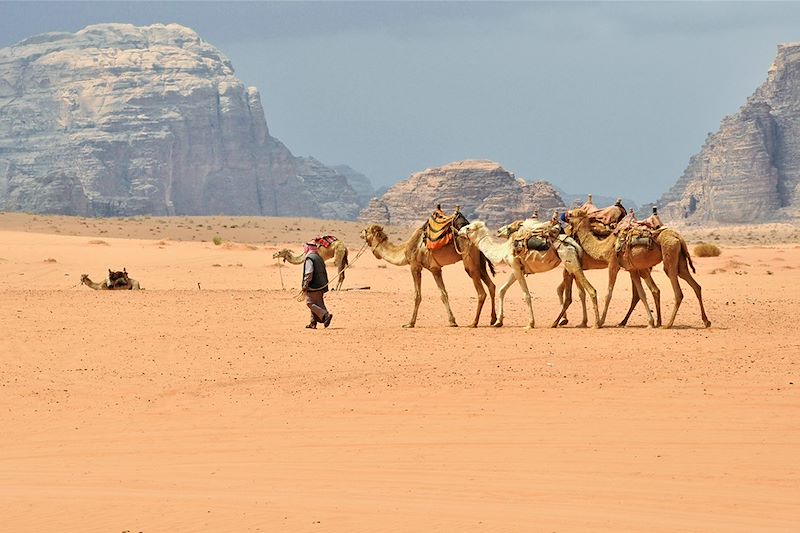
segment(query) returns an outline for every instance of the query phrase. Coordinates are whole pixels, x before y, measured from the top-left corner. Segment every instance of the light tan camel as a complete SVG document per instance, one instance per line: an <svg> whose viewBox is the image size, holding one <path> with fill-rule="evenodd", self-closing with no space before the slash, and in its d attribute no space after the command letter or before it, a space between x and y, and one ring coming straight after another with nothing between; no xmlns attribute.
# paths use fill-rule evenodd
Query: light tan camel
<svg viewBox="0 0 800 533"><path fill-rule="evenodd" d="M345 244L340 240L336 240L327 247L318 246L318 252L324 261L332 259L338 271L337 275L338 279L334 290L340 290L345 278L344 271L349 264L348 257L348 250ZM273 259L282 258L284 262L288 262L292 264L303 264L305 259L305 254L302 253L297 255L293 254L290 249L283 249L273 254Z"/></svg>
<svg viewBox="0 0 800 533"><path fill-rule="evenodd" d="M601 321L605 320L617 275L620 267L631 273L632 280L639 297L645 305L648 318L648 323L651 327L655 326L641 282L643 276L647 281L651 267L663 262L665 272L671 282L674 293L674 306L672 314L664 328L672 327L683 297L678 278L683 278L693 289L700 305L701 317L706 328L711 324L707 317L702 298L701 287L691 275L689 268L694 269L687 245L682 237L675 231L667 228L657 232L655 239L656 246L633 246L616 254L616 236L612 234L604 239L600 239L592 233L585 211L577 209L568 212L568 221L572 228L573 232L586 254L599 261L608 262L609 284ZM635 304L635 299L622 323L626 322Z"/></svg>
<svg viewBox="0 0 800 533"><path fill-rule="evenodd" d="M564 316L558 325L566 325L568 321L565 310L572 304L572 283L574 279L567 269L563 269L563 280L557 288L557 294L560 302L565 308ZM534 229L544 223L538 217L538 213L531 218L515 221L499 228L496 235L506 239L521 229ZM656 325L660 326L662 321L660 301L660 290L652 279L650 269L640 272L640 278L644 279L653 296L657 317ZM588 254L580 254L581 266L584 271L591 270L608 269L608 263L594 258ZM631 279L632 301L624 319L619 323L618 327L625 326L636 305L640 300L632 274ZM576 327L583 328L587 327L588 320L585 291L581 285L577 283L582 312L582 322ZM558 217L557 211L551 220L553 224L557 223ZM588 201L591 205L591 194Z"/></svg>
<svg viewBox="0 0 800 533"><path fill-rule="evenodd" d="M87 274L81 274L81 284L83 284L94 290L141 290L140 284L137 280L130 278L128 279L128 283L124 285L117 285L110 288L108 279L103 280L101 283L95 283L89 278Z"/></svg>
<svg viewBox="0 0 800 533"><path fill-rule="evenodd" d="M455 328L457 324L449 304L449 299L442 276L442 267L462 261L465 270L472 280L478 296L477 310L471 327L477 327L486 296L483 284L488 288L491 304L491 323L496 322L495 299L495 286L488 272L486 258L463 237L455 237L452 242L437 250L429 250L423 241L424 230L420 228L415 231L408 240L398 245L389 242L388 237L380 225L372 224L362 230L361 236L372 250L374 256L397 266L410 265L415 291L414 309L410 321L402 327L414 328L421 299L421 278L423 269L429 270L435 279L448 315L449 325ZM490 264L488 266L494 272Z"/></svg>
<svg viewBox="0 0 800 533"><path fill-rule="evenodd" d="M501 243L493 241L484 222L475 221L459 229L459 234L467 237L493 263L505 263L512 268L512 273L507 282L500 288L498 318L494 325L498 327L503 326L504 312L504 299L506 291L515 281L519 283L529 310L530 320L527 328L533 328L535 323L530 293L525 278L526 273L548 272L563 263L565 269L591 297L595 313L595 326L599 323L598 307L595 290L583 273L580 257L583 253L577 242L567 236L558 234L559 228L546 222L543 226L555 230L550 247L545 251L529 250L525 256L516 255L514 248L514 235ZM551 327L556 327L566 312L570 302L562 301L562 310Z"/></svg>

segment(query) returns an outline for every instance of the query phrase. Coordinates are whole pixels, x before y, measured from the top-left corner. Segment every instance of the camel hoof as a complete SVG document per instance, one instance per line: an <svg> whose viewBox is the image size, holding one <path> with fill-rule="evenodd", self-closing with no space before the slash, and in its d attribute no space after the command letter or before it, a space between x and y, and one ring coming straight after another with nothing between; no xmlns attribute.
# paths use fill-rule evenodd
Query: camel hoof
<svg viewBox="0 0 800 533"><path fill-rule="evenodd" d="M473 323L468 327L473 328L477 328L478 326L478 324L477 323Z"/></svg>
<svg viewBox="0 0 800 533"><path fill-rule="evenodd" d="M709 328L711 327L711 323L710 321L706 321L704 322L705 328Z"/></svg>
<svg viewBox="0 0 800 533"><path fill-rule="evenodd" d="M563 318L558 325L561 326L566 326L569 322L570 321L566 318Z"/></svg>
<svg viewBox="0 0 800 533"><path fill-rule="evenodd" d="M493 324L493 327L499 328L503 326L503 322L502 321L498 321Z"/></svg>
<svg viewBox="0 0 800 533"><path fill-rule="evenodd" d="M592 327L592 329L601 329L601 326L597 325L599 324L594 324Z"/></svg>
<svg viewBox="0 0 800 533"><path fill-rule="evenodd" d="M662 328L660 329L671 329L672 327L672 325L664 325L660 327Z"/></svg>
<svg viewBox="0 0 800 533"><path fill-rule="evenodd" d="M414 328L415 326L415 324L413 323L408 323L401 326L404 328Z"/></svg>
<svg viewBox="0 0 800 533"><path fill-rule="evenodd" d="M616 327L619 328L625 328L627 324L627 322L619 322Z"/></svg>
<svg viewBox="0 0 800 533"><path fill-rule="evenodd" d="M555 329L559 327L559 322L557 321L553 323L552 323L550 327L551 329Z"/></svg>
<svg viewBox="0 0 800 533"><path fill-rule="evenodd" d="M449 325L449 327L458 327L457 323L453 322L452 321Z"/></svg>

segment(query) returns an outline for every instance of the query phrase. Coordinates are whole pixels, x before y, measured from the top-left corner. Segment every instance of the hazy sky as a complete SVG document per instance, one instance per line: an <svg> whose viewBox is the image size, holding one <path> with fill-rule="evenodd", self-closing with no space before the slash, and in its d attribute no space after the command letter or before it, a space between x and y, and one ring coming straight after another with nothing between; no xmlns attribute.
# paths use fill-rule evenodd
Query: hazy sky
<svg viewBox="0 0 800 533"><path fill-rule="evenodd" d="M467 2L169 2L51 2L0 2L0 48L47 31L75 31L95 22L129 22L137 25L176 22L191 27L230 58L240 79L259 88L271 133L285 143L295 155L311 155L328 164L346 163L369 176L377 186L390 184L420 170L463 159L492 159L526 180L546 179L567 191L626 196L640 202L653 200L674 184L707 135L718 129L721 118L735 112L765 79L778 43L800 41L800 3L738 2L497 3Z"/></svg>

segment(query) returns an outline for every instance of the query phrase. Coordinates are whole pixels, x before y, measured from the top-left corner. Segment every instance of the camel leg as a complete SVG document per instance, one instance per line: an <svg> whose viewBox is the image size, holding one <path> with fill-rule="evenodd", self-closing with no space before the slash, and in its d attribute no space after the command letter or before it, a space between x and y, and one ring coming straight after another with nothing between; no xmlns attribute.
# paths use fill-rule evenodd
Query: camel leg
<svg viewBox="0 0 800 533"><path fill-rule="evenodd" d="M480 267L480 273L481 279L488 289L490 300L491 298L491 325L495 324L497 320L497 316L495 304L496 287L493 281L486 265L482 264Z"/></svg>
<svg viewBox="0 0 800 533"><path fill-rule="evenodd" d="M566 269L562 269L562 282L557 288L557 294L559 298L559 303L563 306L567 308L572 304L572 277ZM566 315L566 311L564 311L563 315L558 323L553 325L553 327L568 325L568 319ZM582 301L586 297L582 295ZM565 306L565 301L568 302Z"/></svg>
<svg viewBox="0 0 800 533"><path fill-rule="evenodd" d="M633 272L630 273L631 281L631 301L630 306L625 316L622 320L616 327L624 327L627 323L640 298L639 299L639 294L636 289L636 285L634 281L634 276Z"/></svg>
<svg viewBox="0 0 800 533"><path fill-rule="evenodd" d="M335 290L340 291L345 278L344 269L345 268L344 261L344 255L345 251L342 247L337 247L334 252L334 263L337 269L337 282Z"/></svg>
<svg viewBox="0 0 800 533"><path fill-rule="evenodd" d="M661 327L662 323L662 316L660 298L660 290L657 286L652 278L650 269L641 272L641 277L643 278L652 294L656 311L656 327Z"/></svg>
<svg viewBox="0 0 800 533"><path fill-rule="evenodd" d="M642 302L645 308L647 316L648 322L649 327L655 327L655 326L652 314L646 299L646 295L641 281L640 275L638 271L631 271L631 278L635 289L639 296L639 298Z"/></svg>
<svg viewBox="0 0 800 533"><path fill-rule="evenodd" d="M562 282L557 288L557 292L561 306L561 310L559 314L551 325L551 328L556 328L560 325L566 325L568 322L566 315L567 310L572 302L572 280L571 275L568 274L566 269L564 269Z"/></svg>
<svg viewBox="0 0 800 533"><path fill-rule="evenodd" d="M702 291L701 287L691 274L684 260L679 263L678 275L690 285L694 291L698 300L700 307L702 320L706 328L710 327L711 323L706 314L702 298Z"/></svg>
<svg viewBox="0 0 800 533"><path fill-rule="evenodd" d="M564 261L564 268L568 270L571 276L575 278L577 284L581 292L581 298L584 310L584 320L582 325L585 327L587 321L585 303L586 296L585 293L588 292L590 298L591 298L595 315L595 328L599 327L600 321L599 311L597 302L596 291L586 277L578 261L573 259L568 259ZM566 308L561 312L566 313Z"/></svg>
<svg viewBox="0 0 800 533"><path fill-rule="evenodd" d="M470 276L478 296L478 303L475 317L471 327L477 327L482 309L486 298L486 292L484 289L481 275L477 272L467 270L467 272Z"/></svg>
<svg viewBox="0 0 800 533"><path fill-rule="evenodd" d="M664 327L668 329L672 327L683 298L683 294L679 282L676 270L671 270L667 273L673 288L674 296L674 307L670 319Z"/></svg>
<svg viewBox="0 0 800 533"><path fill-rule="evenodd" d="M529 311L529 318L530 316L529 324L525 329L533 329L535 324L534 317L532 305L532 300L527 283L525 279L524 273L519 269L515 269L514 274L516 278L519 283L524 295L524 299L528 307Z"/></svg>
<svg viewBox="0 0 800 533"><path fill-rule="evenodd" d="M412 316L409 322L402 327L406 328L411 328L415 327L418 311L421 301L421 277L422 272L421 268L412 268L411 271L415 289L415 301Z"/></svg>
<svg viewBox="0 0 800 533"><path fill-rule="evenodd" d="M449 325L452 327L456 327L457 325L455 318L452 312L450 307L448 294L445 287L442 275L442 271L439 269L434 270L430 270L440 291L441 299L446 309L448 315Z"/></svg>
<svg viewBox="0 0 800 533"><path fill-rule="evenodd" d="M609 273L608 288L605 300L603 313L602 313L598 327L602 327L605 322L614 287L619 269L619 264L609 263L608 272Z"/></svg>
<svg viewBox="0 0 800 533"><path fill-rule="evenodd" d="M500 289L499 292L498 315L496 320L493 325L496 327L502 327L504 318L504 301L505 295L508 289L517 281L515 273L512 273L506 283L503 284Z"/></svg>

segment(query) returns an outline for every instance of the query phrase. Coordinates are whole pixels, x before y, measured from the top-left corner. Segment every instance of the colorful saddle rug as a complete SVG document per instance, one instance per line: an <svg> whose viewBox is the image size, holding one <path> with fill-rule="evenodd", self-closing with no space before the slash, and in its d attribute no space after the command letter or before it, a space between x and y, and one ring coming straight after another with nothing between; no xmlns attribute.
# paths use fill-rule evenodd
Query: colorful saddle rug
<svg viewBox="0 0 800 533"><path fill-rule="evenodd" d="M437 208L428 219L424 226L423 240L429 250L437 250L442 248L451 243L457 230L469 223L462 213L458 210L451 216L446 215L440 208Z"/></svg>
<svg viewBox="0 0 800 533"><path fill-rule="evenodd" d="M331 235L325 235L323 236L318 236L313 239L314 243L319 247L327 248L333 243L339 239Z"/></svg>

